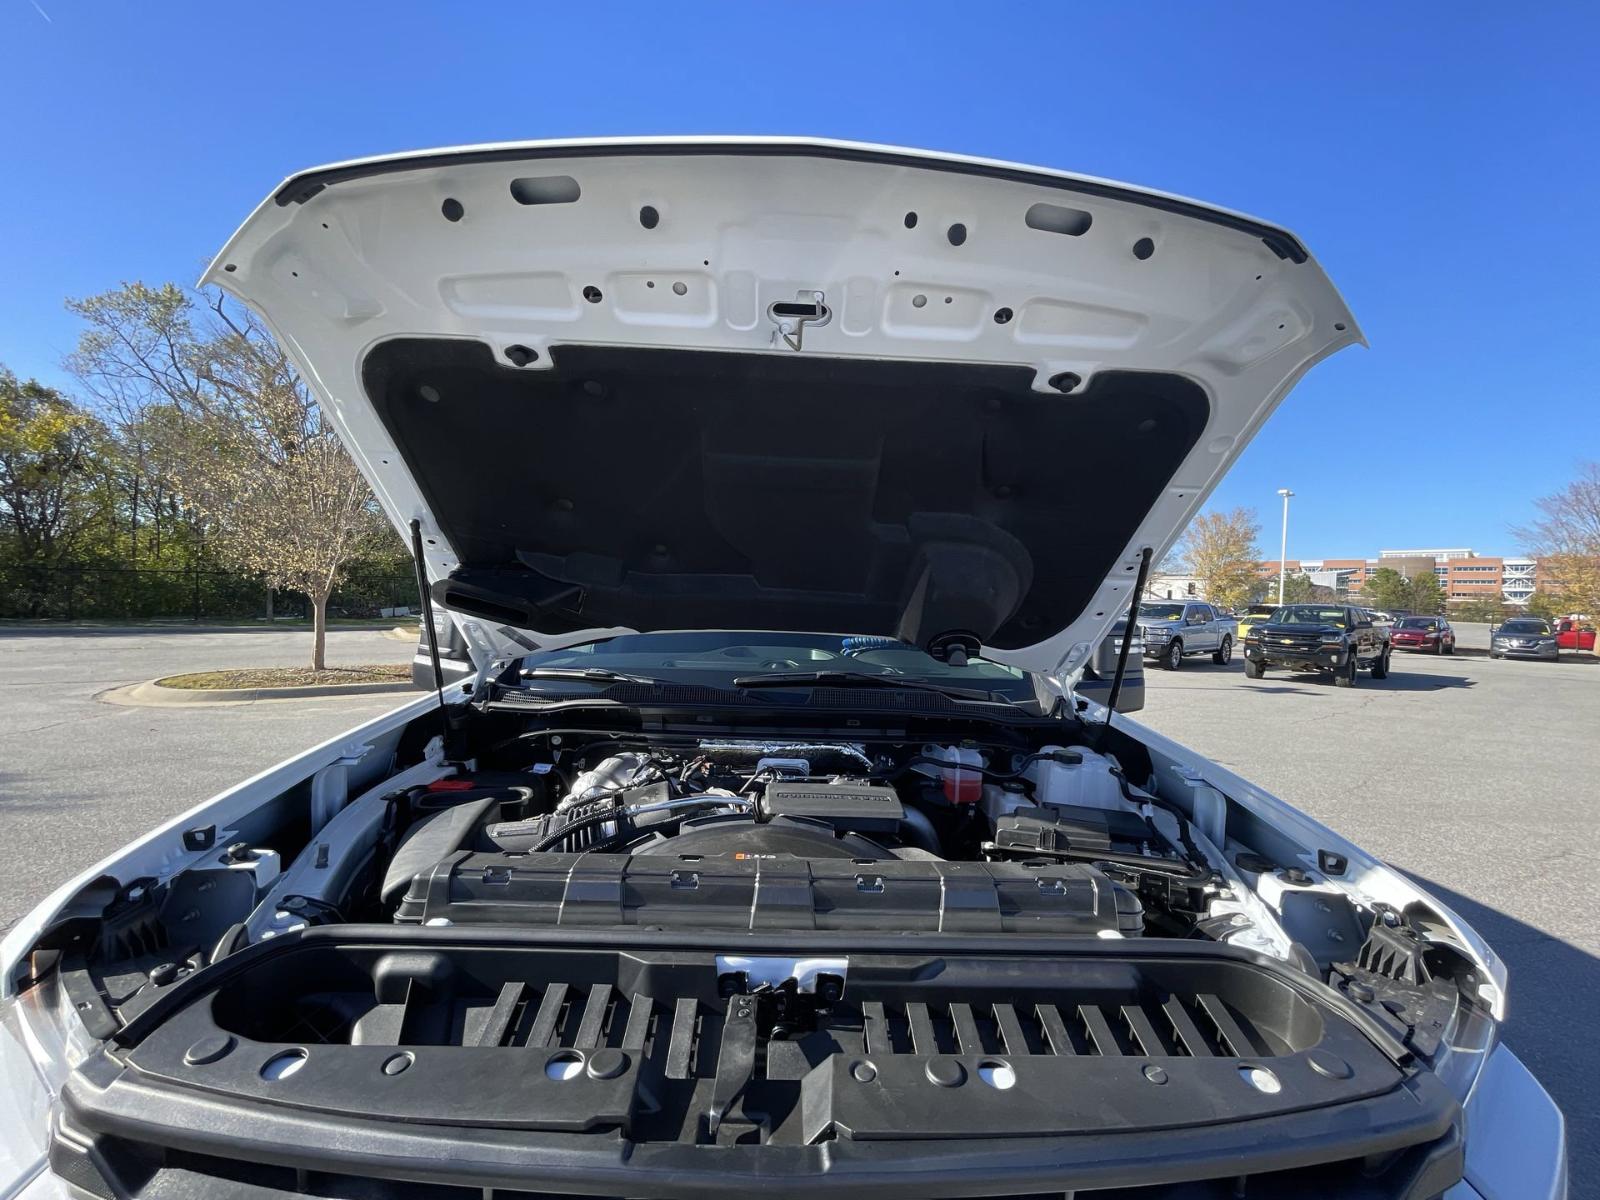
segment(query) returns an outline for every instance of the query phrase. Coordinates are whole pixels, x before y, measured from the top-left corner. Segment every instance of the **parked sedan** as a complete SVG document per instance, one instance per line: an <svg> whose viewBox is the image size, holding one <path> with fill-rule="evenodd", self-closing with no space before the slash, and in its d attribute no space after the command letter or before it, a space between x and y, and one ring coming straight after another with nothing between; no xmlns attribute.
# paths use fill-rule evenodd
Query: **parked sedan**
<svg viewBox="0 0 1600 1200"><path fill-rule="evenodd" d="M1491 630L1490 658L1528 658L1553 661L1559 659L1559 648L1556 633L1548 621L1537 618L1514 618Z"/></svg>
<svg viewBox="0 0 1600 1200"><path fill-rule="evenodd" d="M1393 649L1444 654L1454 653L1457 637L1451 625L1441 618L1433 617L1411 616L1399 619L1390 632L1390 643Z"/></svg>

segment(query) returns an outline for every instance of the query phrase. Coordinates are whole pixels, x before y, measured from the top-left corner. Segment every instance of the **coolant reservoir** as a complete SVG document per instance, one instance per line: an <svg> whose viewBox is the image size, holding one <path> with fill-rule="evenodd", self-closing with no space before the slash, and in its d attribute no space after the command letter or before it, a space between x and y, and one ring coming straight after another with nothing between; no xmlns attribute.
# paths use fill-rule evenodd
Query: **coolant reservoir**
<svg viewBox="0 0 1600 1200"><path fill-rule="evenodd" d="M983 778L979 769L984 765L982 753L977 748L932 745L924 747L923 753L925 757L936 759L945 764L940 773L945 796L951 804L973 804L979 801L983 793Z"/></svg>
<svg viewBox="0 0 1600 1200"><path fill-rule="evenodd" d="M1030 764L1023 774L1034 784L1036 803L1045 805L1081 806L1113 810L1126 810L1128 806L1122 795L1112 760L1086 749L1047 745L1040 754L1058 754L1058 758L1041 758Z"/></svg>

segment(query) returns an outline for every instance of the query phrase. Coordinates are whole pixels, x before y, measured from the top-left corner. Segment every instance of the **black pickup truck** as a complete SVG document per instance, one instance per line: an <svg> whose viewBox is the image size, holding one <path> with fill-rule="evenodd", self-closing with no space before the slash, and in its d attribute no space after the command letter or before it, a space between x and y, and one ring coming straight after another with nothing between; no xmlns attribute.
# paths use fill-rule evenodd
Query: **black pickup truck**
<svg viewBox="0 0 1600 1200"><path fill-rule="evenodd" d="M1260 680L1269 666L1303 672L1331 673L1336 686L1354 687L1360 669L1370 669L1373 679L1387 679L1390 667L1390 648L1388 640L1363 610L1341 605L1317 604L1293 604L1279 607L1266 622L1250 628L1244 646L1246 677Z"/></svg>

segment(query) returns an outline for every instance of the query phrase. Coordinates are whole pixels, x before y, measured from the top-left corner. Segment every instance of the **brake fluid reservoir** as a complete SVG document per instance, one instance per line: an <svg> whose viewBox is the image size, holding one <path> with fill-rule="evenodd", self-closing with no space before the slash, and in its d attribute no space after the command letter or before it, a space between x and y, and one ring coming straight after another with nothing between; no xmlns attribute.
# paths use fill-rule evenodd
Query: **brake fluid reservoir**
<svg viewBox="0 0 1600 1200"><path fill-rule="evenodd" d="M1106 757L1084 749L1046 745L1039 753L1056 756L1037 759L1026 768L1024 774L1034 785L1036 802L1045 805L1079 806L1124 811L1128 806L1122 796L1118 781L1112 772L1114 764Z"/></svg>

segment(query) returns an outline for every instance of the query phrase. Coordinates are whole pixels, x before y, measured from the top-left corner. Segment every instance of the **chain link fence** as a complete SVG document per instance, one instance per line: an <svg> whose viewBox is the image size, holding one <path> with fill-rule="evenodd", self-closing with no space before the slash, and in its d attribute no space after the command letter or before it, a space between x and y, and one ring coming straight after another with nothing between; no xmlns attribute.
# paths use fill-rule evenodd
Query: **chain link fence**
<svg viewBox="0 0 1600 1200"><path fill-rule="evenodd" d="M186 568L136 568L89 566L0 566L0 619L69 621L180 620L207 622L310 618L309 599L302 593L283 589L269 590L261 578L236 572ZM396 610L415 612L417 603L415 576L407 566L387 570L351 572L329 597L329 618L371 619L395 614Z"/></svg>

